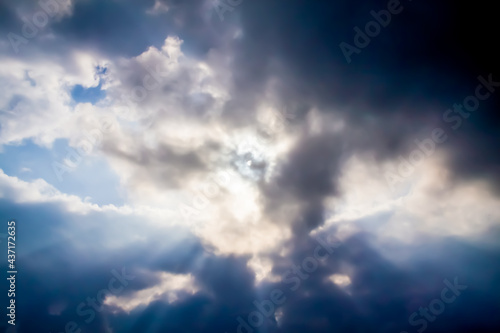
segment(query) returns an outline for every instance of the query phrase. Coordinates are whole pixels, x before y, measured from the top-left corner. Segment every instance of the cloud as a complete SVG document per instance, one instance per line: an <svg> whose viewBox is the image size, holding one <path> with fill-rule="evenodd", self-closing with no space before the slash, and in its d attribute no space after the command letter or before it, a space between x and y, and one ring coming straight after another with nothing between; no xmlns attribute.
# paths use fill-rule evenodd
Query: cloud
<svg viewBox="0 0 500 333"><path fill-rule="evenodd" d="M31 179L0 161L0 209L3 220L15 218L19 226L19 258L23 271L19 278L18 314L20 331L30 332L41 327L58 332L75 325L84 332L132 331L241 332L336 331L411 332L421 327L409 318L440 297L446 281L457 279L469 287L435 319L425 319L426 331L498 331L498 237L499 205L497 109L496 80L500 80L496 49L480 42L479 36L494 38L493 9L452 3L403 2L404 10L348 65L338 43L353 39L353 28L373 19L369 11L387 8L387 2L369 2L243 1L221 22L211 0L102 1L72 0L14 55L7 39L0 40L0 146L13 153L29 153L28 143L43 147L52 160L65 165L95 166L90 170L115 177L122 204L96 203L84 193L96 185L77 177L55 184L30 161ZM387 171L400 172L402 162L438 127L449 137L396 182L388 182ZM479 76L494 82L482 86L492 94L454 130L444 114L473 94L480 81ZM40 3L0 3L0 30L5 34L22 29L22 17L39 10ZM318 249L317 237L338 237L343 245L309 272L305 263ZM101 292L122 267L135 276L119 295ZM83 100L74 90L100 90L102 98ZM284 303L270 300L274 290L282 291ZM92 147L76 161L73 152L86 150L90 141ZM101 306L93 308L87 297L98 297ZM83 301L88 311L83 317L76 310ZM69 153L59 156L58 146L67 145ZM477 25L459 23L481 17Z"/></svg>

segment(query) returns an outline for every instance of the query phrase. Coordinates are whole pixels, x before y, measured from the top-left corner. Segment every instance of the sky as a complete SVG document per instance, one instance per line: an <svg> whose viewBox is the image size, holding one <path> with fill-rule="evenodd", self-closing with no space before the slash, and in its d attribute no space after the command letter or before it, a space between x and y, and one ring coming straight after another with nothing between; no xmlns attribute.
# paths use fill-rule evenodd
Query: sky
<svg viewBox="0 0 500 333"><path fill-rule="evenodd" d="M500 69L496 44L498 15L494 3L480 0L473 2L410 0L358 1L338 0L0 0L0 226L2 315L0 332L97 333L215 332L220 333L345 333L500 332L500 289Z"/></svg>

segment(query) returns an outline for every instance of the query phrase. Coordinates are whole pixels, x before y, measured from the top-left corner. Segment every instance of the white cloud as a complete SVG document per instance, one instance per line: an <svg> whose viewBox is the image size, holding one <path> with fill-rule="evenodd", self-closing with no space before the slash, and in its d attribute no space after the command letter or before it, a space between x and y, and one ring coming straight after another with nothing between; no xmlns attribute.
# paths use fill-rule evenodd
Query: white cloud
<svg viewBox="0 0 500 333"><path fill-rule="evenodd" d="M136 308L148 306L152 302L161 300L169 303L173 303L181 298L183 294L192 295L199 291L199 289L193 276L189 274L175 274L164 272L162 272L157 274L158 283L151 287L134 292L130 295L122 296L111 295L105 299L104 304L117 307L128 313Z"/></svg>
<svg viewBox="0 0 500 333"><path fill-rule="evenodd" d="M382 240L395 239L404 243L412 243L420 241L424 236L457 236L471 239L485 233L500 217L500 209L499 200L494 194L488 184L481 180L458 181L451 179L451 174L446 165L445 155L437 152L415 168L414 174L404 180L396 190L391 189L384 176L384 171L391 167L397 166L398 160L379 163L368 156L353 156L345 165L340 179L341 197L328 200L332 213L325 225L338 225L338 238L345 238L360 230L368 230Z"/></svg>
<svg viewBox="0 0 500 333"><path fill-rule="evenodd" d="M159 14L168 12L169 8L168 6L159 0L155 0L155 3L152 8L149 9L145 12L148 14L153 15L157 15Z"/></svg>
<svg viewBox="0 0 500 333"><path fill-rule="evenodd" d="M22 60L6 57L0 59L3 65L0 69L0 88L4 92L0 97L0 105L5 112L0 115L0 121L2 125L2 131L0 135L0 146L7 144L18 144L24 140L31 138L36 143L49 148L56 138L73 138L82 132L81 113L73 113L71 102L70 90L73 85L80 84L86 87L96 86L99 82L95 74L95 67L106 62L98 61L95 55L81 52L76 52L68 57L63 64L48 59L28 60Z"/></svg>
<svg viewBox="0 0 500 333"><path fill-rule="evenodd" d="M334 274L329 277L329 279L330 281L337 285L341 287L346 287L350 285L351 284L351 280L349 276L341 274Z"/></svg>

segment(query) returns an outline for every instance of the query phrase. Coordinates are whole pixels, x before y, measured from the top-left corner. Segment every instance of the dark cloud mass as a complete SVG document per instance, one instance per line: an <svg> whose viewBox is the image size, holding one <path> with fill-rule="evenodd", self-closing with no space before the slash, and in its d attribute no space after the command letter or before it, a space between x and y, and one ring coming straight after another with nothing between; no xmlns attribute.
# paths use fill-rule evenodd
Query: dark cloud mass
<svg viewBox="0 0 500 333"><path fill-rule="evenodd" d="M500 74L498 41L498 12L493 2L402 0L377 1L235 0L57 0L57 9L40 30L14 53L8 33L23 36L23 25L51 1L0 1L0 247L7 258L7 221L16 220L16 241L15 326L8 323L9 284L2 283L0 332L145 333L167 332L274 333L500 332L500 112ZM355 26L363 29L376 13L398 4L401 11L363 47L357 46ZM70 97L74 89L94 89L101 98L85 103ZM118 199L120 205L95 205L93 197L108 196ZM286 111L267 124L260 115L274 108ZM358 49L347 60L340 46L343 41ZM54 161L64 164L64 181L54 177ZM87 183L86 179L111 174L109 181ZM4 283L9 274L6 258L0 262ZM90 141L90 152L77 145L84 136ZM101 130L103 116L112 119L109 131ZM395 191L387 175L388 169L398 179ZM227 7L221 20L214 4ZM418 149L422 162L409 164ZM37 144L42 152L31 150Z"/></svg>
<svg viewBox="0 0 500 333"><path fill-rule="evenodd" d="M253 274L245 265L246 258L217 257L204 251L198 244L187 239L172 245L172 239L166 238L161 248L152 248L147 244L133 243L102 255L101 242L96 240L94 249L78 250L80 241L72 242L63 241L30 252L29 256L23 257L23 274L18 276L19 304L18 313L21 318L31 318L20 322L19 329L28 332L40 330L40 323L49 332L59 332L67 321L74 320L84 332L105 332L111 326L119 332L154 331L205 332L236 331L238 315L246 318L254 309L253 301L265 301L274 289L281 289L286 300L282 308L284 315L279 321L269 320L261 330L272 332L316 331L320 332L349 331L389 332L416 329L408 324L408 318L413 312L439 298L447 280L451 283L458 277L458 284L467 286L436 320L429 324L428 332L440 332L444 330L456 332L494 332L500 323L496 315L500 309L498 304L500 276L496 267L500 254L497 247L480 246L450 238L445 240L430 239L410 249L412 254L400 265L392 264L371 245L370 237L360 234L345 240L307 279L299 279L296 274L287 273L292 266L311 256L318 243L311 238L294 241L295 245L286 262L276 261L274 272L286 278L281 282L267 283L256 290ZM106 288L114 270L119 270L126 266L126 273L135 275L126 293L146 288L157 283L152 274L160 271L192 274L201 286L198 292L184 300L169 304L159 299L140 311L113 313L113 307L104 307L88 325L84 320L89 317L76 315L75 309L89 297L95 297L99 290ZM347 292L327 281L328 276L350 266L351 283ZM17 215L24 219L37 211L36 207L24 207L24 213ZM34 222L19 229L23 233L33 227ZM46 229L39 232L39 239L50 235ZM60 314L49 313L59 309ZM391 244L397 248L402 244ZM498 237L498 230L492 232Z"/></svg>

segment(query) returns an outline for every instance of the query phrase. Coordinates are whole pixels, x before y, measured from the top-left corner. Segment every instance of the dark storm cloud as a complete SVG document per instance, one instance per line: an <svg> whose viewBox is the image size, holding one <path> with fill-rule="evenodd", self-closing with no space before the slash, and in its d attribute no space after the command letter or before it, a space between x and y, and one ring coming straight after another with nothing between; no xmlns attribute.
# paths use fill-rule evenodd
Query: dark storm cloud
<svg viewBox="0 0 500 333"><path fill-rule="evenodd" d="M15 12L12 7L7 4L9 3L3 2L1 3L0 4L0 28L3 33L5 33L5 37L8 32L12 30L15 26L16 21L16 17Z"/></svg>
<svg viewBox="0 0 500 333"><path fill-rule="evenodd" d="M280 188L290 192L302 199L306 199L316 200L325 196L336 193L335 184L332 183L332 178L336 178L338 170L339 158L342 151L342 142L337 136L331 135L320 135L304 139L290 154L288 163L284 166L279 179L276 180Z"/></svg>
<svg viewBox="0 0 500 333"><path fill-rule="evenodd" d="M160 42L161 37L151 31L146 30L142 23L145 18L145 11L148 4L153 4L153 1L147 1L143 4L134 4L106 0L104 1L79 1L75 2L74 13L71 17L63 20L54 26L57 33L66 39L92 48L104 50L106 52L118 52L129 55L135 55L139 54L149 46Z"/></svg>
<svg viewBox="0 0 500 333"><path fill-rule="evenodd" d="M270 184L263 184L262 187L266 200L265 204L269 214L296 203L301 207L294 228L296 233L307 233L323 223L323 201L329 196L338 195L337 180L342 162L343 144L341 136L322 134L309 136L305 135L300 142L292 151L279 172L279 176ZM291 215L286 219L294 219ZM287 220L287 224L291 222Z"/></svg>
<svg viewBox="0 0 500 333"><path fill-rule="evenodd" d="M461 332L468 330L461 328L466 323L471 327L493 328L498 324L498 320L488 314L499 310L493 301L500 291L492 286L499 280L498 274L487 273L482 269L497 260L499 253L487 248L482 248L451 239L441 244L442 240L431 240L413 249L416 254L402 265L396 265L383 258L370 244L370 237L359 233L346 240L328 260L328 265L319 269L303 280L299 288L286 294L288 299L283 308L284 316L280 332L298 329L319 332L346 331L386 332L415 331L424 324L410 325L407 319L421 307L428 307L430 301L440 297L441 291L447 286L442 282L446 279L453 282L454 278L458 276L458 281L468 287L454 302L448 305L445 313L438 316L436 322L428 322L427 332L438 332L442 329ZM325 279L328 275L343 271L342 267L347 266L352 283L347 289L350 294ZM297 248L291 259L298 265L308 256L313 253L313 245ZM468 311L474 302L487 312L479 316L476 311ZM480 274L476 270L478 265L483 266ZM484 297L487 292L491 292L490 296Z"/></svg>
<svg viewBox="0 0 500 333"><path fill-rule="evenodd" d="M199 0L177 1L159 1L168 7L168 12L153 14L146 13L155 5L155 0L141 1L130 1L120 2L108 0L102 1L76 1L73 16L65 19L53 26L56 33L71 43L76 43L110 54L124 56L135 56L143 52L150 46L161 47L167 35L176 35L186 41L185 50L187 54L200 56L204 54L211 48L221 43L221 38L225 36L227 27L221 25L213 26L215 12L209 1Z"/></svg>
<svg viewBox="0 0 500 333"><path fill-rule="evenodd" d="M227 35L228 27L215 20L216 13L209 1L202 0L176 1L160 1L168 7L169 11L156 14L147 13L155 4L154 0L141 1L85 0L73 0L72 15L63 15L63 4L69 4L67 0L42 0L43 6L37 1L16 1L8 0L0 4L0 15L5 18L0 22L2 29L2 36L9 44L8 50L11 54L25 57L39 49L43 49L45 53L56 55L61 52L66 52L69 46L78 47L113 56L137 56L151 46L161 47L167 35L176 35L186 41L185 48L186 53L197 56L204 55L211 48L222 43L222 39ZM15 53L7 37L9 31L27 39L28 43L22 43L18 46L19 52ZM33 15L40 13L45 16L49 15L46 23L38 27L34 24ZM36 28L34 35L25 36L24 31L31 31ZM56 38L39 38L52 33ZM30 28L24 30L28 20Z"/></svg>
<svg viewBox="0 0 500 333"><path fill-rule="evenodd" d="M273 273L281 277L279 282L267 282L256 289L254 273L246 266L248 257L217 256L191 236L174 229L166 233L175 237L166 237L160 234L150 237L147 242L130 242L113 249L105 246L111 235L125 235L131 220L126 218L114 227L104 229L102 217L92 214L87 218L73 216L59 212L56 205L47 205L43 215L37 205L2 205L2 217L18 215L19 252L18 263L22 272L18 275L16 300L19 332L33 332L42 329L47 332L63 332L68 322L75 322L83 332L106 332L111 329L118 333L143 331L158 332L237 332L239 316L248 322L248 315L257 309L254 302L262 304L275 288L282 291L284 301L280 306L283 314L278 323L270 316L257 329L268 332L286 332L298 330L313 332L353 331L376 332L415 332L427 324L425 332L496 332L500 324L497 314L500 309L498 304L500 276L496 268L500 255L500 250L494 242L466 242L452 238L429 238L416 245L407 246L395 241L390 244L391 252L413 253L397 263L387 260L373 245L373 238L368 234L358 233L342 241L314 270L307 272L306 258L313 258L317 248L323 249L318 254L324 257L330 247L302 234L295 236L282 245L291 249L290 255L283 257L275 255ZM194 295L182 295L181 299L171 304L159 300L128 314L114 307L104 307L101 312L94 310L95 318L90 315L90 306L81 306L108 286L111 279L120 273L133 277L119 295L130 295L135 291L152 287L160 282L154 273L163 271L174 273L192 273L201 289ZM447 280L453 284L456 277L458 284L466 286L446 307L444 312L425 320L419 309L427 307L435 299L440 299ZM344 289L327 280L333 274L347 274L353 283ZM51 238L52 228L41 227L51 221L71 220L58 228L60 236ZM335 229L327 229L315 237L325 240L335 233ZM86 223L85 232L77 231L72 225ZM489 232L492 241L500 235L498 228ZM36 238L28 239L28 230L38 229ZM81 247L91 239L94 234L93 246ZM75 310L80 306L80 310L88 312L80 316ZM413 326L408 320L413 315ZM161 244L152 248L151 243ZM447 292L448 299L454 295Z"/></svg>
<svg viewBox="0 0 500 333"><path fill-rule="evenodd" d="M373 247L371 236L361 233L344 240L313 272L304 270L306 258L311 258L319 245L321 257L327 253L329 247L322 247L317 240L301 235L288 241L292 253L286 257L275 257L273 273L282 277L281 282L265 283L257 289L254 285L254 274L246 265L247 257L215 256L189 236L182 241L165 239L160 247L152 247L147 243L132 243L114 250L105 250L96 244L96 248L83 250L76 242L60 241L20 255L19 260L24 272L17 277L19 332L32 332L42 329L47 332L63 332L68 322L74 321L83 332L106 332L110 329L118 333L147 331L152 332L237 332L242 317L248 324L248 314L258 311L255 304L269 300L272 290L278 289L283 292L279 325L270 315L254 332L279 332L299 331L318 332L348 331L379 332L415 332L426 325L425 332L494 332L499 327L498 306L500 276L495 268L500 256L499 248L476 243L467 243L451 238L446 240L430 238L418 245L411 246L412 255L398 264L387 260ZM134 275L120 295L129 295L134 291L152 287L159 282L152 272L192 273L201 288L195 295L182 295L181 299L171 304L158 300L141 309L137 309L128 314L114 307L104 307L91 321L89 312L81 317L75 312L79 305L108 287L109 281L125 266L125 275ZM435 299L440 299L444 288L450 288L445 279L453 284L455 280L466 289L445 292L447 299L453 298L443 313L431 316L432 320L424 320L425 316L418 314L420 307L425 308ZM346 289L335 285L327 278L333 274L348 274L352 282ZM32 207L22 206L24 214L19 215L26 225L22 230L36 224L25 217L38 211ZM324 239L336 230L324 230L318 237ZM391 245L396 252L403 245L395 242ZM48 218L56 218L58 214L54 210ZM49 232L41 230L40 239ZM491 230L491 234L499 235L498 230ZM299 272L290 270L295 264ZM89 311L90 305L79 309ZM413 315L413 326L408 320Z"/></svg>
<svg viewBox="0 0 500 333"><path fill-rule="evenodd" d="M280 85L282 101L300 101L311 108L317 106L326 111L339 112L349 120L351 131L365 131L365 141L360 134L346 139L353 144L352 149L372 150L380 157L395 157L408 151L413 140L429 134L433 127L441 126L451 135L449 124L442 120L444 112L475 91L478 76L494 73L495 81L500 81L497 50L490 41L496 38L494 9L485 3L468 4L447 2L400 2L404 9L398 16L393 16L390 24L380 32L360 54L354 54L352 63L348 65L339 46L342 41L353 44L355 26L363 28L372 18L370 10L378 11L387 8L387 1L366 2L330 1L315 2L299 1L251 1L240 6L244 35L235 45L236 58L234 64L235 87L256 100L269 77L278 77L287 84ZM496 133L499 124L498 109L498 95L493 95L468 121L473 125L459 134L463 139L449 140L456 157L450 164L458 174L486 177L499 186L497 174L499 162L496 152L499 142ZM466 161L478 161L472 165L460 163Z"/></svg>

